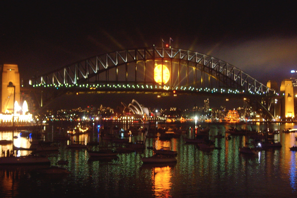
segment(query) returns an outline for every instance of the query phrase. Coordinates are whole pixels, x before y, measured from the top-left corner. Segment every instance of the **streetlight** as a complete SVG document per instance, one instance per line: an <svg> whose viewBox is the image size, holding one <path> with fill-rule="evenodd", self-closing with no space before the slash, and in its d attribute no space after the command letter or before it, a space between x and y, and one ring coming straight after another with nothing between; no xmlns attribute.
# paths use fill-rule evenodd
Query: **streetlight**
<svg viewBox="0 0 297 198"><path fill-rule="evenodd" d="M9 82L8 86L6 87L13 87L14 91L14 95L13 104L13 118L12 116L13 120L13 124L12 122L14 128L14 115L15 111L14 113L15 109L15 84L14 86L12 82Z"/></svg>

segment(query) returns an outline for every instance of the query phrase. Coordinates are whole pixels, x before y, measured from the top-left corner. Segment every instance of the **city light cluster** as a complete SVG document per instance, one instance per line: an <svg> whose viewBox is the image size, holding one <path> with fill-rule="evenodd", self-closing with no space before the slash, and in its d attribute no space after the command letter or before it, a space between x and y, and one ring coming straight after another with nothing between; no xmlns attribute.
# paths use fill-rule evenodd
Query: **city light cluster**
<svg viewBox="0 0 297 198"><path fill-rule="evenodd" d="M12 123L16 125L23 124L27 124L33 122L33 119L32 114L29 113L28 105L26 101L25 100L21 108L17 101L15 101L14 107L15 105L14 111L13 113L9 113L7 109L5 114L0 114L0 124L3 125L11 125Z"/></svg>

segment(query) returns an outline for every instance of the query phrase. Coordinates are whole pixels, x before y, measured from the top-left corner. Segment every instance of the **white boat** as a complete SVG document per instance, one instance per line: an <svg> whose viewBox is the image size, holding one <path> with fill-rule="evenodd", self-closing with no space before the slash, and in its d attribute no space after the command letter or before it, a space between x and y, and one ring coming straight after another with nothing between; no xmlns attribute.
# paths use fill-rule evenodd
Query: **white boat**
<svg viewBox="0 0 297 198"><path fill-rule="evenodd" d="M143 162L144 163L170 163L177 162L177 160L175 156L169 155L154 155L154 156L145 158L141 158Z"/></svg>
<svg viewBox="0 0 297 198"><path fill-rule="evenodd" d="M291 133L293 133L297 132L297 129L293 128L294 129L289 129L290 134Z"/></svg>
<svg viewBox="0 0 297 198"><path fill-rule="evenodd" d="M11 165L28 164L39 164L44 163L42 164L49 163L50 163L49 159L46 157L27 156L17 157L11 156L13 157L1 157L0 160L0 165L6 165L11 164Z"/></svg>

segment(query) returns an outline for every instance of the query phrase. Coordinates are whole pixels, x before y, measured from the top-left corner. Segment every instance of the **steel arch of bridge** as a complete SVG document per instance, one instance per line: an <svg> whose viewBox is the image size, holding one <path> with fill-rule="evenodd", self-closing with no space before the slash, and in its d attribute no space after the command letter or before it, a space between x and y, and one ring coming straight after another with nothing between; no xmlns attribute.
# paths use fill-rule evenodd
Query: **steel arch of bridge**
<svg viewBox="0 0 297 198"><path fill-rule="evenodd" d="M107 89L111 90L116 89L124 89L131 90L136 89L167 90L173 90L189 92L210 92L236 94L246 94L267 96L269 94L275 95L275 92L240 69L224 61L211 56L187 50L171 48L163 48L152 46L154 47L132 49L117 51L101 55L86 59L29 80L29 85L38 88L54 88L58 89L62 88L91 89ZM152 77L155 64L167 65L171 73L171 78L168 83L157 84Z"/></svg>

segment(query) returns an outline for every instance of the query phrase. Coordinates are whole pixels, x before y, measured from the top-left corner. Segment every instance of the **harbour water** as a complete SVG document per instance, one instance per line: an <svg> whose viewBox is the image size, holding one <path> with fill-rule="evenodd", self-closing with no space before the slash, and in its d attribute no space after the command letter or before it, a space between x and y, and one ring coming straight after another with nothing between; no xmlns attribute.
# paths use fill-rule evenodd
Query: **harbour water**
<svg viewBox="0 0 297 198"><path fill-rule="evenodd" d="M99 147L117 147L118 144L102 139L99 131L94 124L92 133L73 136L69 141L59 141L59 151L46 153L52 165L66 168L71 173L64 175L34 175L34 169L39 168L39 165L15 166L0 166L0 197L297 197L297 152L290 151L289 147L295 145L297 133L282 133L282 129L297 128L297 124L256 124L250 125L202 124L202 127L210 127L209 133L210 139L214 140L216 148L210 151L201 150L194 144L185 144L185 138L194 137L193 123L180 125L175 124L159 124L158 127L176 127L184 129L184 133L179 137L172 138L168 140L160 140L156 137L150 137L146 139L146 146L144 150L118 154L116 159L100 160L90 160L86 149L70 149L66 146L76 141L84 144L96 141L100 144L92 146L92 150L99 150ZM273 140L282 143L282 148L262 150L255 155L248 155L240 154L239 148L251 142L248 136L232 136L230 140L223 138L214 138L219 132L226 136L225 131L232 127L253 129L261 132L268 128L272 131L279 130L280 134L274 134ZM145 165L140 158L152 156L154 151L150 147L160 148L167 147L178 153L176 164L162 165ZM52 141L59 133L66 133L66 123L53 123L47 127L43 137L44 141ZM18 131L13 135L19 137L14 140L14 146L28 147L34 136L30 135L21 137ZM143 132L138 132L129 141L135 142L144 138ZM11 137L13 132L0 132L0 137ZM69 165L57 165L58 160L67 160ZM26 155L32 151L18 151L16 155ZM150 131L156 125L142 125ZM10 145L1 145L0 149L4 149ZM6 156L4 151L0 157ZM119 127L130 127L127 125ZM108 124L113 127L113 123Z"/></svg>

